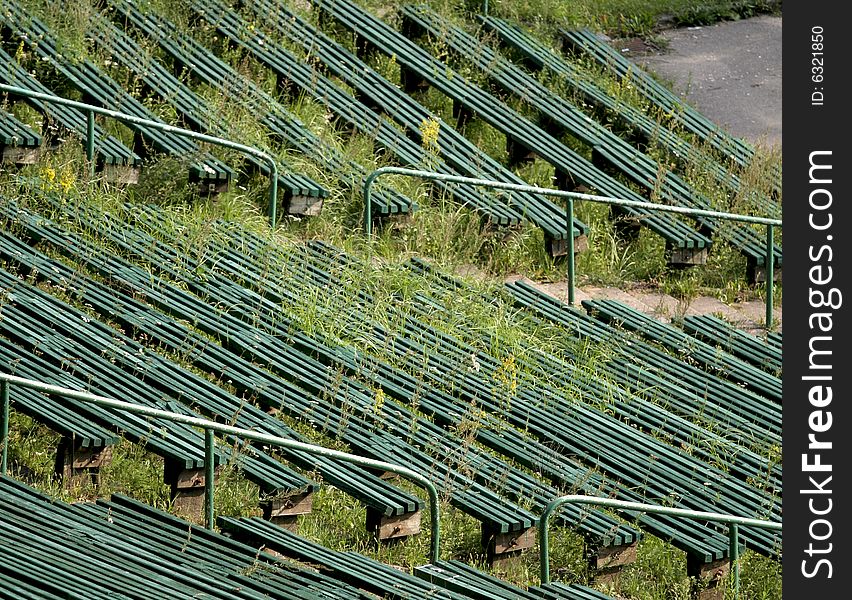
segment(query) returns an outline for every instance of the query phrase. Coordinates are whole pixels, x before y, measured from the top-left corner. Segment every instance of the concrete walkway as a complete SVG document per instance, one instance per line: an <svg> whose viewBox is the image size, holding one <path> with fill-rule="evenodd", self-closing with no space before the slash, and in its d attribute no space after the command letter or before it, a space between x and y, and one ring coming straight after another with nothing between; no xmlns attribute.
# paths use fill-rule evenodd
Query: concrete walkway
<svg viewBox="0 0 852 600"><path fill-rule="evenodd" d="M656 52L643 43L625 43L617 47L624 55L671 84L674 90L708 117L727 129L731 134L768 147L781 145L781 30L782 20L780 16L763 16L709 26L666 30L661 35L668 42L665 50ZM574 294L576 300L605 298L619 300L662 321L668 322L674 317L709 313L719 316L756 336L765 334L765 303L760 300L725 303L710 297L699 297L689 301L683 301L646 286L626 285L619 288L592 286L579 287ZM567 301L566 282L540 283L523 280L560 300ZM775 331L781 331L782 310L780 306L774 306Z"/></svg>
<svg viewBox="0 0 852 600"><path fill-rule="evenodd" d="M726 303L710 296L699 296L690 300L681 300L652 287L640 285L615 287L587 285L575 288L575 305L579 306L581 301L588 299L605 299L616 300L666 323L687 316L706 314L712 314L721 318L742 330L760 337L765 335L765 303L761 300L748 300ZM523 277L511 276L506 281L522 281L562 301L567 302L567 286L565 281L546 283L535 282ZM773 310L773 319L776 323L775 332L782 332L782 308L776 305Z"/></svg>
<svg viewBox="0 0 852 600"><path fill-rule="evenodd" d="M659 78L672 84L673 89L709 118L722 126L734 135L763 146L781 146L782 86L782 16L761 16L737 21L725 22L709 26L666 30L661 33L668 47L662 52L638 55L629 51L623 53L648 70L657 74Z"/></svg>

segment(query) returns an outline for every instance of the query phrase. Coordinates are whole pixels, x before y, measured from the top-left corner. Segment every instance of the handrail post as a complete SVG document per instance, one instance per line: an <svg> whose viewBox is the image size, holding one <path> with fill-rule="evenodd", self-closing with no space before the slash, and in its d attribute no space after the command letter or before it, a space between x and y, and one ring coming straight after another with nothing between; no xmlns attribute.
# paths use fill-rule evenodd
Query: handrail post
<svg viewBox="0 0 852 600"><path fill-rule="evenodd" d="M436 564L440 559L440 528L439 501L436 487L430 483L426 486L429 497L430 507L431 531L430 560L431 564Z"/></svg>
<svg viewBox="0 0 852 600"><path fill-rule="evenodd" d="M574 252L575 246L575 242L573 234L574 228L574 201L572 197L568 197L566 202L567 206L567 224L568 246L567 260L568 278L568 304L573 306L575 302L575 256Z"/></svg>
<svg viewBox="0 0 852 600"><path fill-rule="evenodd" d="M774 228L772 224L767 224L767 240L765 273L766 281L766 327L767 331L771 331L773 327L773 307L774 299L773 295L774 277Z"/></svg>
<svg viewBox="0 0 852 600"><path fill-rule="evenodd" d="M95 167L95 113L90 109L87 113L87 128L86 151L86 156L89 163L90 177L94 177Z"/></svg>
<svg viewBox="0 0 852 600"><path fill-rule="evenodd" d="M371 244L372 240L372 212L371 189L374 182L384 171L378 169L369 174L365 180L363 196L364 200L364 227L367 238L368 244Z"/></svg>
<svg viewBox="0 0 852 600"><path fill-rule="evenodd" d="M730 542L729 551L734 590L734 600L738 600L739 596L739 529L737 523L731 523L729 526L729 538Z"/></svg>
<svg viewBox="0 0 852 600"><path fill-rule="evenodd" d="M211 530L214 528L214 487L215 469L214 465L215 457L215 443L213 430L209 428L205 428L205 480L204 484L205 490L205 527Z"/></svg>
<svg viewBox="0 0 852 600"><path fill-rule="evenodd" d="M0 476L5 476L7 473L7 464L9 436L10 400L9 385L9 381L3 380L0 383L0 403L3 403L0 407L0 446L2 446L2 452L0 452Z"/></svg>
<svg viewBox="0 0 852 600"><path fill-rule="evenodd" d="M274 229L277 221L277 213L278 191L277 193L278 177L277 166L274 160L269 161L271 167L270 176L270 182L269 199L270 207L269 211L270 227Z"/></svg>
<svg viewBox="0 0 852 600"><path fill-rule="evenodd" d="M547 505L539 520L538 529L540 552L540 578L541 584L546 584L550 582L550 560L549 537L549 523L552 512L561 504L560 499L555 499Z"/></svg>

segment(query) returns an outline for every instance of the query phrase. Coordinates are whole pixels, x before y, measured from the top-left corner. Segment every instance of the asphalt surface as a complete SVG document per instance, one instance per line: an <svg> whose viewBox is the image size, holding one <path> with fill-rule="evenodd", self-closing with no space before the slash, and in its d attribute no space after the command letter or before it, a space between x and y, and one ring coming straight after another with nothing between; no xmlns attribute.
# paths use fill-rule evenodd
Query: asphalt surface
<svg viewBox="0 0 852 600"><path fill-rule="evenodd" d="M756 144L781 147L781 77L782 73L781 52L782 16L761 16L737 21L725 22L710 26L665 30L660 34L668 43L663 53L642 54L624 52L633 60L672 85L674 90L711 119L735 135Z"/></svg>

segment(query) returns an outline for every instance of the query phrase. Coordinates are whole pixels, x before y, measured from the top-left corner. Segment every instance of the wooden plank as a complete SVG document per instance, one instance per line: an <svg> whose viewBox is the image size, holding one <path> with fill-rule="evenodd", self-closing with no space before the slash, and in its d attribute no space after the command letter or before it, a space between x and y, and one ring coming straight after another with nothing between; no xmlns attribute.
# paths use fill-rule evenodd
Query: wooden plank
<svg viewBox="0 0 852 600"><path fill-rule="evenodd" d="M670 265L684 265L688 266L705 264L707 260L708 252L707 248L681 248L669 247L666 252L667 260Z"/></svg>
<svg viewBox="0 0 852 600"><path fill-rule="evenodd" d="M39 159L41 152L40 148L25 147L17 146L3 146L0 152L1 159L3 163L21 165L27 165L34 164Z"/></svg>
<svg viewBox="0 0 852 600"><path fill-rule="evenodd" d="M549 255L553 257L564 256L568 255L569 241L566 239L557 239L546 237L546 249ZM588 249L588 237L584 234L574 237L574 254L576 255L585 251Z"/></svg>
<svg viewBox="0 0 852 600"><path fill-rule="evenodd" d="M482 523L482 545L486 555L486 560L489 565L503 564L507 561L511 561L519 555L522 551L533 547L536 542L536 527L531 527L515 531L505 532L496 531L490 524Z"/></svg>
<svg viewBox="0 0 852 600"><path fill-rule="evenodd" d="M309 492L302 494L298 494L266 500L261 502L261 506L264 518L268 520L277 517L293 517L311 513L313 496L313 492Z"/></svg>
<svg viewBox="0 0 852 600"><path fill-rule="evenodd" d="M300 216L315 216L320 214L323 206L323 199L304 195L297 195L290 198L287 209L288 214Z"/></svg>
<svg viewBox="0 0 852 600"><path fill-rule="evenodd" d="M635 562L637 556L638 542L626 545L596 548L589 556L588 559L589 566L594 574L594 580L596 584L603 583L612 583L616 581L624 567Z"/></svg>
<svg viewBox="0 0 852 600"><path fill-rule="evenodd" d="M417 511L410 513L399 515L385 516L375 509L368 506L367 508L366 527L368 531L374 532L379 540L384 541L394 539L398 539L418 534L420 531L422 511Z"/></svg>
<svg viewBox="0 0 852 600"><path fill-rule="evenodd" d="M107 164L103 168L103 172L106 180L112 183L123 184L138 184L141 169L135 166Z"/></svg>
<svg viewBox="0 0 852 600"><path fill-rule="evenodd" d="M687 554L687 574L692 580L693 599L698 600L725 600L725 581L730 571L731 563L728 558L706 563L700 562L691 556Z"/></svg>
<svg viewBox="0 0 852 600"><path fill-rule="evenodd" d="M99 482L100 469L111 462L113 454L113 446L82 448L69 437L63 437L57 447L57 453L55 463L55 473L62 478L63 488L70 489L80 486L91 485L97 486Z"/></svg>

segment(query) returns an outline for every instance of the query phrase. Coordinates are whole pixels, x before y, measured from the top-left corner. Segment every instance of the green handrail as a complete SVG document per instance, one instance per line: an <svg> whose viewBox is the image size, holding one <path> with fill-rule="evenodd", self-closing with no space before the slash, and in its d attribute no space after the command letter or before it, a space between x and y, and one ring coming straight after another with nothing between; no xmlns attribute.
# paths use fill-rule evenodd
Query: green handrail
<svg viewBox="0 0 852 600"><path fill-rule="evenodd" d="M213 489L214 483L214 432L232 435L249 440L305 452L340 460L364 467L395 473L413 481L426 489L429 495L431 526L430 560L434 564L439 560L440 540L440 517L437 488L428 478L406 467L353 454L219 423L198 417L194 417L113 399L77 390L65 388L7 374L0 373L0 385L3 405L0 409L0 445L2 451L0 474L5 475L7 465L9 410L9 389L12 383L41 392L93 403L97 405L155 418L159 418L201 428L205 431L205 526L212 530L214 522Z"/></svg>
<svg viewBox="0 0 852 600"><path fill-rule="evenodd" d="M775 219L647 202L607 197L540 187L523 184L518 184L398 167L387 166L376 169L365 180L363 196L364 200L364 225L369 243L372 241L372 226L371 187L379 176L387 174L396 174L437 181L468 184L475 186L562 197L566 199L566 220L570 243L567 257L568 303L573 305L575 300L575 272L573 228L574 212L574 198L613 205L640 208L696 216L700 216L767 225L766 258L766 328L771 331L773 319L774 250L774 227L782 227L782 220Z"/></svg>
<svg viewBox="0 0 852 600"><path fill-rule="evenodd" d="M64 105L86 111L87 121L86 155L92 170L94 167L95 142L94 138L95 128L94 114L99 114L122 121L140 125L237 150L257 157L267 162L270 168L269 211L270 226L274 227L277 220L278 174L278 168L276 160L264 151L226 139L209 135L116 111L111 110L53 95L45 94L14 86L0 84L0 91Z"/></svg>
<svg viewBox="0 0 852 600"><path fill-rule="evenodd" d="M724 514L689 510L657 505L582 495L565 495L550 501L539 519L538 528L540 551L540 568L541 584L550 583L549 522L552 515L560 506L569 503L594 505L627 510L631 510L725 523L729 523L729 549L732 567L735 600L739 597L739 525L775 530L782 530L782 523Z"/></svg>

